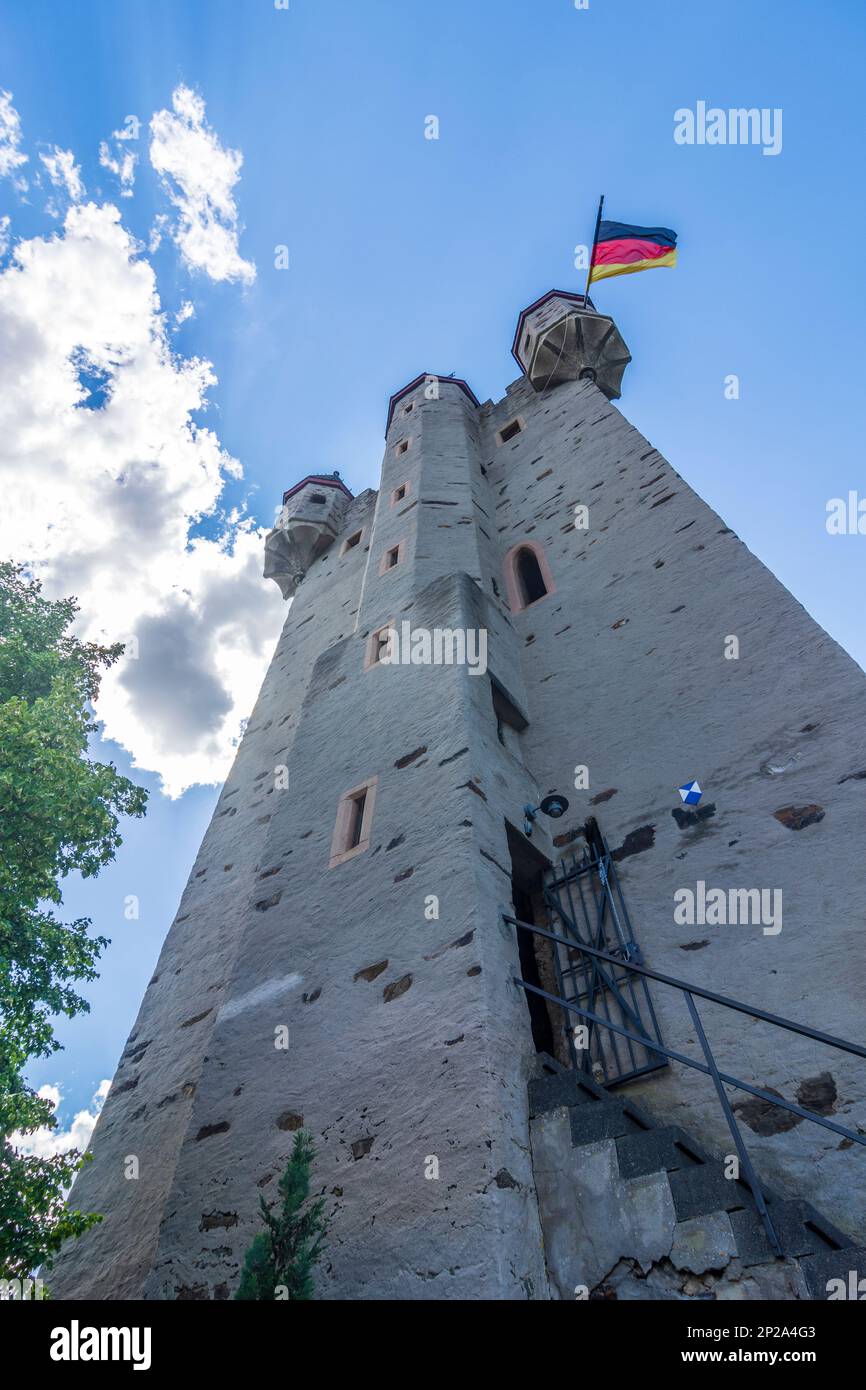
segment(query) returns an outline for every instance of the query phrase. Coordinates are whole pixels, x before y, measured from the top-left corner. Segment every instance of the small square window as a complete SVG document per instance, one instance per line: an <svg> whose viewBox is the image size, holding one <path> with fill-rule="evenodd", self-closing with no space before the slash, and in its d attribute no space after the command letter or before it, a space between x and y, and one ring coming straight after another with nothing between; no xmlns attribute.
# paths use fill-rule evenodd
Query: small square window
<svg viewBox="0 0 866 1390"><path fill-rule="evenodd" d="M343 794L339 801L331 846L329 869L369 849L378 777L373 778Z"/></svg>
<svg viewBox="0 0 866 1390"><path fill-rule="evenodd" d="M349 551L356 547L360 543L364 530L360 530L350 536L344 541L340 555L344 555Z"/></svg>
<svg viewBox="0 0 866 1390"><path fill-rule="evenodd" d="M500 445L510 441L524 429L524 423L521 417L518 417L498 431L498 441Z"/></svg>
<svg viewBox="0 0 866 1390"><path fill-rule="evenodd" d="M414 403L411 402L404 407L404 414L408 415L410 413L414 410Z"/></svg>
<svg viewBox="0 0 866 1390"><path fill-rule="evenodd" d="M321 493L312 493L309 498L310 503L318 505L325 505L327 500L325 495Z"/></svg>
<svg viewBox="0 0 866 1390"><path fill-rule="evenodd" d="M379 571L379 575L384 575L395 569L402 561L404 557L404 542L401 542L396 545L388 548L383 554L380 562Z"/></svg>
<svg viewBox="0 0 866 1390"><path fill-rule="evenodd" d="M391 664L384 659L388 656L390 641L390 635L393 629L393 619L373 632L368 637L364 663L364 669L367 670L380 665Z"/></svg>
<svg viewBox="0 0 866 1390"><path fill-rule="evenodd" d="M403 456L408 450L410 441L406 439L399 442L396 449L397 456Z"/></svg>
<svg viewBox="0 0 866 1390"><path fill-rule="evenodd" d="M402 483L397 487L393 489L390 495L390 504L392 507L404 501L409 494L410 490L410 483L407 481Z"/></svg>

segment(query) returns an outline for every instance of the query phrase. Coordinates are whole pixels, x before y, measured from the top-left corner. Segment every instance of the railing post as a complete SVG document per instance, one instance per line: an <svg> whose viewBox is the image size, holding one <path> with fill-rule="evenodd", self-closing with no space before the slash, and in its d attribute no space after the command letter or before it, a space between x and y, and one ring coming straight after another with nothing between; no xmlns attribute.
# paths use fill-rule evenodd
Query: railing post
<svg viewBox="0 0 866 1390"><path fill-rule="evenodd" d="M717 1095L733 1138L746 1179L756 1203L772 1249L781 1257L783 1252L765 1201L760 1184L748 1154L722 1082L691 993L683 990L696 1031L703 1050L705 1059L716 1089Z"/></svg>

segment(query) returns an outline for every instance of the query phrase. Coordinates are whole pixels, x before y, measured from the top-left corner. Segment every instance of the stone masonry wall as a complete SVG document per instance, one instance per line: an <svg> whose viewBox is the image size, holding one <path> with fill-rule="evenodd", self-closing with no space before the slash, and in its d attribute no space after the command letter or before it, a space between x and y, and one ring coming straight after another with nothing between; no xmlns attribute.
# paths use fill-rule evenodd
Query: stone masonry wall
<svg viewBox="0 0 866 1390"><path fill-rule="evenodd" d="M313 1183L334 1216L326 1264L316 1282L320 1298L526 1298L546 1295L542 1247L529 1159L526 1084L531 1057L525 1005L510 979L518 965L514 940L497 923L503 871L478 852L489 841L504 855L504 825L492 836L486 801L492 767L475 742L473 687L483 684L463 667L364 667L361 635L341 641L320 657L308 688L292 750L289 793L275 795L263 864L268 877L247 919L243 942L209 1047L147 1297L228 1298L257 1222L258 1193L272 1194L298 1127L308 1128L318 1147ZM336 794L378 775L372 837L368 850L328 871ZM466 577L445 577L425 587L412 602L413 622L464 626L481 595ZM275 1028L289 1027L289 1049L274 1047ZM424 915L431 894L438 898L438 917Z"/></svg>
<svg viewBox="0 0 866 1390"><path fill-rule="evenodd" d="M387 436L380 490L354 500L335 544L311 566L299 590L93 1139L94 1162L76 1185L75 1200L108 1213L102 1225L65 1253L51 1282L55 1297L229 1298L256 1222L259 1194L271 1195L298 1126L309 1128L319 1149L312 1182L334 1216L319 1295L358 1298L544 1298L548 1293L530 1154L526 1086L534 1055L513 930L500 921L511 894L507 823L520 828L524 803L557 789L572 801L566 821L537 824L533 841L550 857L580 847L579 826L595 814L617 858L636 933L649 965L859 1041L864 969L862 830L866 759L864 675L592 383L570 383L538 395L522 377L499 402L476 407L456 384L442 379L438 401L419 388L398 403ZM852 1125L866 1122L861 1069L744 1017L701 1007L720 1065ZM759 1170L779 1188L813 1199L852 1235L866 1224L860 1153L807 1123L779 1130L777 1113L755 1105L739 1111ZM458 666L365 666L372 631L407 619L413 627L486 629L489 668L531 720L526 732L497 735L489 678ZM782 889L783 929L773 936L756 926L677 926L673 893L701 879L710 887ZM726 1134L710 1082L678 1066L630 1088L647 1108L725 1152ZM521 613L509 611L502 557L523 538L542 545L556 589ZM377 777L369 848L328 868L339 796ZM665 1040L694 1055L697 1046L680 997L654 991ZM683 815L676 786L696 776L704 790L700 817ZM124 1155L141 1157L139 1181L123 1178ZM522 432L503 444L497 431L519 416ZM574 767L588 765L590 788L574 789ZM574 507L589 506L589 528L574 529ZM728 636L739 638L739 659L724 659ZM275 768L288 764L289 790L275 784ZM361 528L361 543L342 555L343 540ZM399 564L383 569L384 554L399 544ZM285 1024L289 1049L273 1044Z"/></svg>
<svg viewBox="0 0 866 1390"><path fill-rule="evenodd" d="M572 805L554 840L564 852L580 848L579 826L595 814L615 855L637 936L649 966L858 1042L863 1042L865 861L861 852L866 788L866 676L664 459L590 383L572 383L538 396L523 380L496 407L485 407L488 476L497 498L498 531L504 549L525 536L544 545L557 590L511 620L521 636L531 724L520 740L541 787L565 791ZM720 1067L855 1128L866 1124L866 1077L856 1060L713 1005L700 1006ZM739 1115L751 1153L767 1180L816 1201L845 1231L862 1236L866 1222L863 1154L858 1146L739 1094ZM645 1105L727 1153L732 1146L710 1080L678 1066L629 1088ZM709 887L782 889L783 926L774 936L757 925L676 925L673 915L675 889L694 888L700 879ZM684 1001L670 989L653 990L665 1040L692 1056L700 1054ZM695 777L703 788L702 817L683 814L677 786ZM492 433L519 411L527 427L511 444L496 449ZM590 788L575 791L572 772L580 763L589 766ZM589 529L574 529L574 504L589 505ZM725 660L725 640L739 638L739 659Z"/></svg>
<svg viewBox="0 0 866 1390"><path fill-rule="evenodd" d="M270 811L275 766L285 761L308 675L320 650L352 627L365 554L363 544L339 561L331 550L291 607L262 688L164 944L89 1147L93 1157L75 1183L74 1201L82 1209L104 1212L104 1220L81 1239L67 1244L49 1279L54 1298L124 1299L138 1297L154 1260L160 1220L189 1123L204 1057L238 945L245 901L255 895ZM375 493L358 496L345 523L350 531L365 523ZM129 1154L139 1158L139 1178L127 1179L125 1161ZM328 605L319 602L324 588Z"/></svg>

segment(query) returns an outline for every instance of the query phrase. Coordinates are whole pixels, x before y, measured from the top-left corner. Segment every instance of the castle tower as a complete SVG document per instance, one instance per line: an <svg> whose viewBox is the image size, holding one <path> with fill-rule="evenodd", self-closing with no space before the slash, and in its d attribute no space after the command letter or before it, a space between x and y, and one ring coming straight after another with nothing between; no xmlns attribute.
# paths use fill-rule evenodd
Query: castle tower
<svg viewBox="0 0 866 1390"><path fill-rule="evenodd" d="M513 348L522 373L499 402L480 403L464 380L421 375L390 398L380 488L353 498L339 478L312 474L290 489L266 545L265 571L292 601L274 657L92 1138L93 1160L75 1185L75 1204L104 1212L103 1224L67 1247L49 1283L55 1298L231 1298L262 1194L273 1194L297 1128L311 1131L318 1151L312 1183L334 1213L326 1260L316 1278L320 1298L570 1298L575 1279L595 1290L618 1262L681 1271L695 1222L708 1221L730 1281L766 1291L748 1264L749 1202L696 1206L698 1183L622 1163L634 1118L598 1090L598 1059L571 1051L563 1012L514 980L555 993L555 957L506 918L552 925L549 886L598 825L612 851L642 959L656 970L826 1031L861 1040L865 675L614 406L630 356L615 324L579 295L553 291L521 314ZM866 1122L863 1062L745 1015L704 1008L718 1068L852 1127ZM772 1106L753 1098L741 1121L757 1170L787 1206L809 1200L853 1238L866 1231L860 1149L802 1121L778 1124ZM616 1094L644 1107L668 1144L675 1132L725 1155L732 1143L711 1081L684 1066L634 1068ZM725 926L676 920L675 893L698 886L782 892L783 919ZM602 1102L593 1151L576 1165L562 1147L562 1116L548 1096L575 1060L587 1068L586 1095ZM691 1015L676 990L652 988L652 1012L667 1048L699 1057ZM782 1297L816 1296L788 1240ZM562 821L525 813L555 791L571 802ZM611 1262L580 1245L601 1210ZM676 787L696 777L705 791L699 814L682 806ZM124 1159L137 1155L139 1179L125 1178Z"/></svg>

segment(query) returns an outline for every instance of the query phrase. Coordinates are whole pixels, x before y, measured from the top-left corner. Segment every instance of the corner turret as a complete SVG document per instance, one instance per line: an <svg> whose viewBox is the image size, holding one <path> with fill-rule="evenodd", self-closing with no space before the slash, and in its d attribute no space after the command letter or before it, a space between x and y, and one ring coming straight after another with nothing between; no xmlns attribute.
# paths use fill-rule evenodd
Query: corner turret
<svg viewBox="0 0 866 1390"><path fill-rule="evenodd" d="M512 351L513 355L536 391L541 392L567 381L587 379L593 381L609 400L619 399L622 376L632 357L612 318L597 312L588 296L553 290L520 313Z"/></svg>
<svg viewBox="0 0 866 1390"><path fill-rule="evenodd" d="M327 550L341 530L343 518L353 495L341 480L337 472L327 475L309 475L284 493L282 509L265 541L264 577L274 579L285 599L293 596L311 563Z"/></svg>

